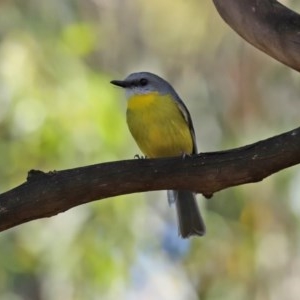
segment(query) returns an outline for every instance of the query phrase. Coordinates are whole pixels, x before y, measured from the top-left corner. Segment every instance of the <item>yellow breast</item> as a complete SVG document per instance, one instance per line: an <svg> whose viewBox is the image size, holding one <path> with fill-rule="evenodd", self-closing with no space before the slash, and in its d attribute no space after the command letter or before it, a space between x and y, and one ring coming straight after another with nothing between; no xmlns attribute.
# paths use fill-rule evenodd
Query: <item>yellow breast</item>
<svg viewBox="0 0 300 300"><path fill-rule="evenodd" d="M170 95L164 95L162 96L157 93L150 93L143 95L134 95L128 100L127 117L127 121L130 131L142 152L148 157L155 157L178 156L184 153L188 154L193 152L193 142L191 133L189 127L178 106L172 99Z"/></svg>

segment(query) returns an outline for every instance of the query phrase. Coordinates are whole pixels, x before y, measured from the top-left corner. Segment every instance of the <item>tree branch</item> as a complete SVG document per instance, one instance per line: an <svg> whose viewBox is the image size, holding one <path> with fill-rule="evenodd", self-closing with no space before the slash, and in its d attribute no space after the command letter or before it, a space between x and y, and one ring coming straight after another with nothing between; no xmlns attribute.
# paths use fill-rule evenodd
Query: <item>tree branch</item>
<svg viewBox="0 0 300 300"><path fill-rule="evenodd" d="M243 38L251 44L277 60L300 72L300 15L291 10L274 0L213 0L214 3L219 13L226 23Z"/></svg>
<svg viewBox="0 0 300 300"><path fill-rule="evenodd" d="M76 206L98 199L102 199L118 195L155 190L170 189L183 189L190 190L205 194L210 194L232 186L259 181L270 175L283 169L300 163L300 127L289 132L246 146L226 151L204 153L184 158L177 157L160 159L140 159L106 163L67 170L57 171L46 173L39 171L30 171L26 182L15 188L0 195L0 231L4 230L31 220L52 216Z"/></svg>

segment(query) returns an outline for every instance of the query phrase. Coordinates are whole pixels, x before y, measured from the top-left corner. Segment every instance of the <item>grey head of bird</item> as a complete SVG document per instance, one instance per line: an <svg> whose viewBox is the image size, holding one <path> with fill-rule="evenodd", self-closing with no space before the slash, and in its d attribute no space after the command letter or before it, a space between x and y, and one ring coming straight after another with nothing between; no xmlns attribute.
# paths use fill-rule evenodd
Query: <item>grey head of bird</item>
<svg viewBox="0 0 300 300"><path fill-rule="evenodd" d="M110 82L113 84L121 87L126 90L126 95L128 98L134 95L141 94L146 94L154 92L158 92L160 95L171 94L174 98L178 99L178 96L173 88L167 81L155 74L148 72L137 72L129 75L123 80L114 80Z"/></svg>

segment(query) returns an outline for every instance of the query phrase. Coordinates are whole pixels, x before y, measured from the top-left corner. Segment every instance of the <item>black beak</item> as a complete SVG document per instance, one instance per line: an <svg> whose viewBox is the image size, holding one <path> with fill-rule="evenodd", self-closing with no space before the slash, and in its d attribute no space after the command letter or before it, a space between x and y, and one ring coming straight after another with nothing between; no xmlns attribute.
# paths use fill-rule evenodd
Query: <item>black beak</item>
<svg viewBox="0 0 300 300"><path fill-rule="evenodd" d="M110 83L117 86L124 88L129 87L129 82L125 81L117 80L112 80Z"/></svg>

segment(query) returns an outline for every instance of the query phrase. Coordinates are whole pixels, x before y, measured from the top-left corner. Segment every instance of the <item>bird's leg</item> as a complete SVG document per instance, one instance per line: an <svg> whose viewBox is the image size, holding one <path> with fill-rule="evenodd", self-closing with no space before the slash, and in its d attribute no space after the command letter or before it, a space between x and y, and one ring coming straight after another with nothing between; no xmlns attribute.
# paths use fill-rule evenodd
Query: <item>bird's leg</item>
<svg viewBox="0 0 300 300"><path fill-rule="evenodd" d="M192 155L193 154L182 152L181 151L181 155L182 159L185 159L187 157L191 157Z"/></svg>
<svg viewBox="0 0 300 300"><path fill-rule="evenodd" d="M136 154L135 156L134 154L134 159L145 159L148 157L146 156L141 156L143 155Z"/></svg>

